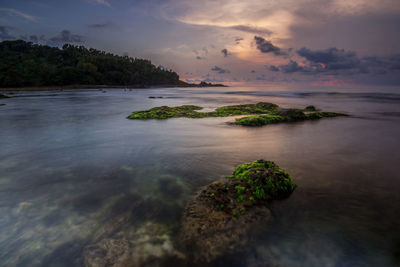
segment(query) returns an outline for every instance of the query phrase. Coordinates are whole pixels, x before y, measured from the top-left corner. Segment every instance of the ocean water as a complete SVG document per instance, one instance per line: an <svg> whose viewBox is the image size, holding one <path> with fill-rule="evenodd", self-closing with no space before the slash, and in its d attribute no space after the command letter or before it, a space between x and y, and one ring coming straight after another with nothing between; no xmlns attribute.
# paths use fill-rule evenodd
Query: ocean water
<svg viewBox="0 0 400 267"><path fill-rule="evenodd" d="M85 246L94 242L97 233L126 210L132 211L129 221L138 256L152 259L150 266L169 265L161 258L177 254L172 245L186 201L202 186L230 174L236 165L259 159L272 160L290 173L298 186L290 198L273 204L274 221L266 225L264 230L250 245L249 252L237 259L230 258L217 264L222 266L400 266L400 88L300 88L278 87L229 87L225 88L186 88L75 90L15 93L12 98L0 100L0 122L0 266L84 266L83 250ZM228 125L233 118L180 119L139 121L125 119L132 111L165 105L171 106L189 104L202 106L208 111L224 105L262 102L273 102L283 107L303 108L308 105L314 105L322 110L347 113L352 116L253 128ZM165 234L162 249L153 242L161 232Z"/></svg>

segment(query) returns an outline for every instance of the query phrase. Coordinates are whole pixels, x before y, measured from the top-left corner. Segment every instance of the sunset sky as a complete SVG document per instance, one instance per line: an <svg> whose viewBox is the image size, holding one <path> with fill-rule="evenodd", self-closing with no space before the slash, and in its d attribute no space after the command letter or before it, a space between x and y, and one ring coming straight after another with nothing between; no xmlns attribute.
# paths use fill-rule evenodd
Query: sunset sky
<svg viewBox="0 0 400 267"><path fill-rule="evenodd" d="M175 70L182 79L191 82L206 81L233 84L297 83L329 85L365 84L386 85L400 85L400 0L282 0L278 1L258 0L74 0L67 1L41 0L1 0L0 5L0 40L24 39L37 43L59 46L66 42L95 48L123 55L150 59L153 63Z"/></svg>

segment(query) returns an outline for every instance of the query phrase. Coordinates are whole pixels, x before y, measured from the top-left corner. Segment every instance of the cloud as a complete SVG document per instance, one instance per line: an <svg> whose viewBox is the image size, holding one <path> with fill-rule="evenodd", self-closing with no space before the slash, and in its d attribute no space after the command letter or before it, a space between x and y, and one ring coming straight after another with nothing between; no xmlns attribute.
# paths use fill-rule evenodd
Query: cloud
<svg viewBox="0 0 400 267"><path fill-rule="evenodd" d="M203 47L202 49L198 50L193 50L193 52L196 56L196 59L199 60L207 59L208 51L207 47Z"/></svg>
<svg viewBox="0 0 400 267"><path fill-rule="evenodd" d="M290 61L289 63L285 65L281 65L280 68L284 73L291 73L295 72L304 71L304 68L298 65L299 64L295 61L291 60Z"/></svg>
<svg viewBox="0 0 400 267"><path fill-rule="evenodd" d="M33 16L17 10L13 8L0 8L0 12L3 12L9 15L10 16L16 16L21 17L27 20L29 20L35 22L37 21L37 18Z"/></svg>
<svg viewBox="0 0 400 267"><path fill-rule="evenodd" d="M280 69L274 65L270 65L268 68L269 70L274 72L278 72Z"/></svg>
<svg viewBox="0 0 400 267"><path fill-rule="evenodd" d="M218 79L212 78L214 79L208 78L201 80L204 82L224 82L224 80L222 79Z"/></svg>
<svg viewBox="0 0 400 267"><path fill-rule="evenodd" d="M16 39L15 37L9 34L9 30L13 28L12 27L4 26L0 26L0 39L3 40L12 40Z"/></svg>
<svg viewBox="0 0 400 267"><path fill-rule="evenodd" d="M84 42L84 40L83 36L75 34L73 34L68 30L62 30L61 33L56 36L49 39L50 42L62 44L65 43L80 43Z"/></svg>
<svg viewBox="0 0 400 267"><path fill-rule="evenodd" d="M228 57L228 55L230 55L229 51L225 48L221 50L221 54L222 53L224 57Z"/></svg>
<svg viewBox="0 0 400 267"><path fill-rule="evenodd" d="M262 37L258 36L254 36L254 38L256 42L257 48L260 52L265 53L272 53L279 56L280 55L286 55L286 53L282 51L281 50L280 48L272 44L270 41L266 40Z"/></svg>
<svg viewBox="0 0 400 267"><path fill-rule="evenodd" d="M230 26L229 28L245 32L261 35L271 35L272 33L273 32L265 28L254 26L240 25Z"/></svg>
<svg viewBox="0 0 400 267"><path fill-rule="evenodd" d="M238 44L240 43L240 41L244 40L244 39L240 37L236 37L235 39L235 43Z"/></svg>
<svg viewBox="0 0 400 267"><path fill-rule="evenodd" d="M230 71L226 69L221 68L221 67L216 66L211 69L211 70L216 72L220 74L230 73Z"/></svg>
<svg viewBox="0 0 400 267"><path fill-rule="evenodd" d="M110 22L105 22L107 23L90 24L88 26L89 28L98 29L102 29L107 28L112 26L112 23Z"/></svg>
<svg viewBox="0 0 400 267"><path fill-rule="evenodd" d="M91 2L95 4L103 5L109 7L111 7L111 4L106 0L88 0Z"/></svg>
<svg viewBox="0 0 400 267"><path fill-rule="evenodd" d="M400 55L398 54L387 56L370 56L361 58L354 52L336 48L335 47L321 50L312 50L304 47L296 51L298 55L305 59L299 64L297 61L291 60L286 64L277 67L273 65L269 67L269 71L280 71L289 74L293 73L312 74L339 75L357 75L368 74L372 75L397 74L400 69Z"/></svg>
<svg viewBox="0 0 400 267"><path fill-rule="evenodd" d="M298 55L305 58L309 61L314 63L323 64L325 69L334 70L348 69L352 69L360 67L360 60L357 56L355 52L350 51L346 51L343 49L338 49L334 47L323 50L315 50L313 51L304 47L297 51Z"/></svg>

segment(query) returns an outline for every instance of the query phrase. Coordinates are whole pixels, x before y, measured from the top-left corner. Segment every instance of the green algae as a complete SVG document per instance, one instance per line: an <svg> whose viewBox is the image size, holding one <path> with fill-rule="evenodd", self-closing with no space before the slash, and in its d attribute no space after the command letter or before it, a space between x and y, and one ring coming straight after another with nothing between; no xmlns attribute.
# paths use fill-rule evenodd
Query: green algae
<svg viewBox="0 0 400 267"><path fill-rule="evenodd" d="M9 98L11 97L1 94L0 95L0 99L3 98Z"/></svg>

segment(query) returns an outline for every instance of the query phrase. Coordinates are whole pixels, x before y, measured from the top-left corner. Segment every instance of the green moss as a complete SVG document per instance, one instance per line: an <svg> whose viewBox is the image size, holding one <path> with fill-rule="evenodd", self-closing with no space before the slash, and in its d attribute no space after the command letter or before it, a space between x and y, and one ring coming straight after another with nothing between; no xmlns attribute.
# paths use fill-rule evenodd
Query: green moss
<svg viewBox="0 0 400 267"><path fill-rule="evenodd" d="M10 97L2 94L0 94L0 98L8 98Z"/></svg>
<svg viewBox="0 0 400 267"><path fill-rule="evenodd" d="M242 194L246 191L252 192L255 198L260 199L264 199L268 196L274 199L284 198L290 195L296 186L288 173L281 169L274 162L259 160L253 162L242 164L236 167L233 176L238 179L245 181L245 188L242 186L236 186L237 194Z"/></svg>
<svg viewBox="0 0 400 267"><path fill-rule="evenodd" d="M312 105L308 106L303 110L306 111L317 111L316 107Z"/></svg>
<svg viewBox="0 0 400 267"><path fill-rule="evenodd" d="M236 119L235 124L245 126L261 126L270 124L274 123L283 122L285 118L279 115L257 115L255 116L250 116Z"/></svg>

